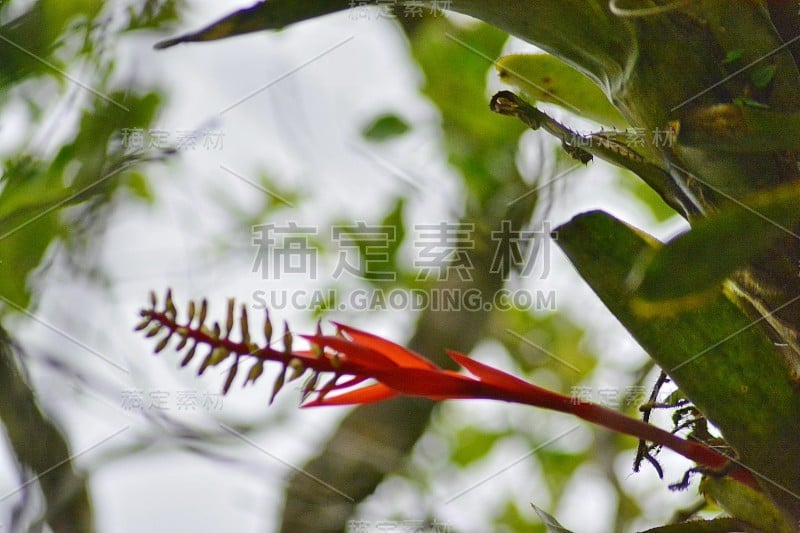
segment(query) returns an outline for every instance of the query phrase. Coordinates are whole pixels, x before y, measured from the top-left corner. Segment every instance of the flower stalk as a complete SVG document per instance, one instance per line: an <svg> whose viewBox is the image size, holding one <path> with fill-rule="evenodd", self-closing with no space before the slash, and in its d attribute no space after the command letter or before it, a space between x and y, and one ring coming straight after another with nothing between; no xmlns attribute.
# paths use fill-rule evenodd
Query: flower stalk
<svg viewBox="0 0 800 533"><path fill-rule="evenodd" d="M454 351L447 354L470 374L465 374L440 368L425 357L381 337L338 323L336 335L325 335L320 331L313 335L300 335L311 345L309 350L294 350L294 336L286 324L282 349L273 348L269 342L262 346L251 343L246 307L242 306L237 321L235 306L230 302L224 328L215 322L210 328L206 325L207 303L202 301L199 314L194 312L197 306L191 302L187 319L180 321L169 290L160 308L154 295L151 299L151 307L141 311L142 320L136 330L147 330L147 337L161 336L155 351L160 353L177 335L179 351L190 346L180 366L185 366L193 359L199 348L207 352L198 373L233 359L223 390L226 394L236 378L239 364L246 360L254 361L243 383L254 383L261 377L265 362L273 362L283 366L274 384L270 404L285 383L309 373L310 377L304 387L302 407L366 404L402 395L419 396L438 401L449 399L490 399L528 405L570 414L588 422L668 448L697 464L700 468L725 474L757 490L758 484L752 473L726 456L700 442L685 439L650 424L605 407L547 390ZM264 329L268 340L272 338L273 329L268 313L265 318ZM242 330L238 341L231 338L236 322ZM332 377L319 386L322 373Z"/></svg>

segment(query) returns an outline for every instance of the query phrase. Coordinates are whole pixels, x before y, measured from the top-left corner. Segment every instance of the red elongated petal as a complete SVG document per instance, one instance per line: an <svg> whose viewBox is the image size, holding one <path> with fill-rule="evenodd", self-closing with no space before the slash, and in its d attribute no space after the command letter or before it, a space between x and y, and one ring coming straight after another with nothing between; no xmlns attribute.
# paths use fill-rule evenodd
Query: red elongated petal
<svg viewBox="0 0 800 533"><path fill-rule="evenodd" d="M373 349L340 337L312 335L303 335L302 337L314 344L322 348L330 348L343 355L347 361L358 366L367 369L385 369L396 368L399 366L388 357Z"/></svg>
<svg viewBox="0 0 800 533"><path fill-rule="evenodd" d="M540 388L530 383L498 369L487 365L458 352L454 351L448 350L448 354L454 361L477 377L483 382L498 387L516 391L527 390L534 388Z"/></svg>
<svg viewBox="0 0 800 533"><path fill-rule="evenodd" d="M329 396L304 403L302 407L355 405L373 403L381 401L397 396L397 392L383 384L378 383L365 387L333 396Z"/></svg>
<svg viewBox="0 0 800 533"><path fill-rule="evenodd" d="M481 383L474 379L464 375L439 370L396 368L398 369L375 371L372 377L378 381L403 394L427 397L433 399L460 398L478 398L483 396L484 391Z"/></svg>
<svg viewBox="0 0 800 533"><path fill-rule="evenodd" d="M487 365L458 352L448 350L448 355L460 365L479 378L482 382L495 388L493 398L522 403L565 412L572 412L573 399L558 393L548 390Z"/></svg>
<svg viewBox="0 0 800 533"><path fill-rule="evenodd" d="M433 369L438 368L436 365L423 356L395 343L383 338L337 322L333 322L339 330L344 332L358 344L364 346L374 349L389 358L400 366L410 368L422 368Z"/></svg>

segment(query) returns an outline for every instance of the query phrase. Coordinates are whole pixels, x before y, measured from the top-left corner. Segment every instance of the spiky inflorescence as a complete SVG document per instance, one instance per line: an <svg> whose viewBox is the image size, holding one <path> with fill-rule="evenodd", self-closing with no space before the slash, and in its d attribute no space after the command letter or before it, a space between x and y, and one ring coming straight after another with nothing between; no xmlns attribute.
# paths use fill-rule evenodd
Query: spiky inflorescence
<svg viewBox="0 0 800 533"><path fill-rule="evenodd" d="M242 304L237 314L234 299L229 299L224 324L214 321L208 326L208 304L205 298L198 304L194 301L188 301L186 320L181 320L173 300L171 290L167 290L165 298L159 306L157 295L150 293L150 307L141 311L142 320L136 327L136 331L145 330L148 338L161 337L154 349L156 355L167 347L173 338L180 339L174 349L185 354L179 366L185 367L193 360L200 349L206 351L198 370L198 375L202 375L207 369L232 360L223 389L224 395L229 391L239 371L240 364L249 358L252 362L242 386L256 382L262 376L265 361L275 362L283 366L274 383L270 404L285 383L299 379L309 369L310 375L303 389L303 399L313 392L323 396L337 387L336 382L341 375L336 368L337 354L316 349L305 352L293 352L293 335L284 321L283 350L272 349L274 330L268 311L265 314L263 325L265 344L260 346L251 340L250 325L246 306ZM333 379L321 389L316 389L320 373L333 373ZM238 324L239 340L232 338ZM350 381L339 386L351 386L355 383Z"/></svg>

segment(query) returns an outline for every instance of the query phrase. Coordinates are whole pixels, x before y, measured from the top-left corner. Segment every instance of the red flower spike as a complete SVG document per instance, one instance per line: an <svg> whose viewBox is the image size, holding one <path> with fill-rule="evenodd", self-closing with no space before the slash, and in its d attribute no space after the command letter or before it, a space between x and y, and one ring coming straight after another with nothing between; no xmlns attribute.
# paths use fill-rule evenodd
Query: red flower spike
<svg viewBox="0 0 800 533"><path fill-rule="evenodd" d="M140 328L156 327L167 332L159 344L164 344L179 330L181 336L193 342L180 345L190 345L192 354L199 344L235 357L235 366L241 358L252 357L262 361L274 361L287 367L298 361L302 368L313 372L309 392L317 394L315 399L305 403L303 407L373 403L403 394L424 397L434 400L455 399L492 399L530 405L571 414L589 422L666 447L704 467L719 470L730 466L729 459L701 443L684 439L650 424L599 405L580 401L542 388L456 352L448 352L452 359L472 374L468 375L440 368L427 359L390 341L366 332L340 324L335 324L343 336L308 335L303 337L312 344L312 350L298 351L280 351L264 346L254 352L250 343L233 341L228 337L222 337L203 325L205 313L201 313L199 324L177 322L174 306L169 296L163 310L156 309L156 302L151 302L151 309L143 310ZM758 490L758 484L753 474L737 463L727 473L733 478ZM333 374L337 378L320 388L313 388L319 374ZM368 380L377 382L358 388L352 388Z"/></svg>
<svg viewBox="0 0 800 533"><path fill-rule="evenodd" d="M359 370L387 388L381 389L368 387L306 404L307 406L357 402L360 397L371 402L389 396L389 390L401 394L426 397L433 400L456 399L494 399L531 405L569 413L612 430L661 444L698 463L716 469L725 467L729 462L727 458L699 443L688 441L651 425L598 405L576 402L571 398L542 388L486 365L457 352L448 352L451 357L476 377L472 377L435 367L431 368L408 367L409 363L419 365L420 357L389 342L379 343L374 336L368 336L369 347L362 346L359 341L367 338L366 334L353 336L353 341L337 338L308 338L313 342L335 350L344 356L346 362L364 366ZM742 468L734 468L731 472L732 477L753 487L757 487L756 481L748 471ZM395 358L391 358L379 349L384 346L390 347ZM403 356L400 360L395 359L397 352ZM379 361L368 361L376 355ZM398 363L405 365L391 366Z"/></svg>

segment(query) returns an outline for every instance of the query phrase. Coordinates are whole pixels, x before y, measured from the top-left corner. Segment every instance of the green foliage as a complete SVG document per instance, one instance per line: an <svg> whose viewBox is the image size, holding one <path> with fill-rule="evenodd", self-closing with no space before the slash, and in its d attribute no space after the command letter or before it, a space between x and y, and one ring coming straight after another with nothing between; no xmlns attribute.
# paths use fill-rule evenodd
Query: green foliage
<svg viewBox="0 0 800 533"><path fill-rule="evenodd" d="M453 435L454 446L451 452L450 458L453 463L462 468L467 466L484 458L492 449L498 440L507 435L504 433L486 431L480 428L472 426L463 427Z"/></svg>
<svg viewBox="0 0 800 533"><path fill-rule="evenodd" d="M710 217L697 222L691 231L673 239L652 254L646 254L632 272L636 296L644 300L656 302L687 297L702 301L701 293L717 287L736 270L753 258L767 251L800 221L796 206L800 203L800 188L793 184L777 190L764 191L738 201ZM692 264L692 269L677 275L684 266ZM658 314L658 306L654 305L653 312Z"/></svg>
<svg viewBox="0 0 800 533"><path fill-rule="evenodd" d="M709 498L717 503L734 517L760 530L778 533L792 533L796 530L791 521L769 498L762 493L727 479L707 475L700 484L700 490Z"/></svg>
<svg viewBox="0 0 800 533"><path fill-rule="evenodd" d="M636 258L655 245L655 241L600 211L581 215L559 229L559 244L590 286L639 343L673 379L686 395L721 431L726 441L738 451L743 462L775 482L783 484L794 478L798 465L781 464L774 461L772 449L800 451L795 436L800 430L796 414L800 409L796 387L770 342L721 291L701 306L667 315L645 317L634 308L626 281ZM743 412L758 413L758 416L742 417ZM774 497L785 498L784 494L774 493Z"/></svg>
<svg viewBox="0 0 800 533"><path fill-rule="evenodd" d="M377 117L363 129L362 136L367 140L374 142L382 142L390 140L403 135L408 132L410 128L409 124L397 115L389 113Z"/></svg>
<svg viewBox="0 0 800 533"><path fill-rule="evenodd" d="M124 128L149 128L162 104L159 92L109 81L116 66L113 51L121 35L132 30L158 28L176 19L179 2L172 0L133 1L122 14L113 3L96 0L57 1L39 0L32 2L0 1L0 110L11 114L23 107L30 120L15 123L14 144L4 152L0 182L0 316L16 313L29 315L36 302L36 283L44 274L58 244L74 260L82 238L100 226L95 224L111 207L115 194L126 186L139 198L153 201L146 176L132 171L136 163L165 155L129 153L120 135ZM10 462L18 465L24 483L6 497L19 496L3 525L13 530L46 530L58 533L93 532L92 504L86 480L73 466L74 451L40 406L36 393L28 384L30 356L0 328L0 363L3 382L0 388L0 415L11 453ZM52 364L63 372L60 362Z"/></svg>
<svg viewBox="0 0 800 533"><path fill-rule="evenodd" d="M156 92L110 86L107 78L115 63L97 52L106 44L96 32L95 21L106 5L102 2L86 0L78 2L37 2L25 13L0 27L0 37L10 46L0 46L0 76L4 81L1 91L5 98L10 98L11 90L34 77L42 78L35 87L40 89L49 80L58 83L60 97L67 98L75 90L87 96L72 133L65 142L50 153L42 153L33 147L24 146L19 153L6 158L0 183L0 296L12 311L28 308L31 303L30 275L42 264L48 250L56 241L73 241L122 185L128 185L142 200L151 198L144 175L129 172L136 163L162 154L129 153L124 131L143 130L152 124L161 105L161 96ZM142 6L129 6L129 19L119 32L160 26L176 18L177 1L158 2L148 1ZM71 62L88 61L99 72L95 79L78 82L67 74ZM82 212L83 225L64 225L64 214L68 208ZM38 89L24 93L32 109L46 109ZM20 132L20 139L33 138L43 132Z"/></svg>
<svg viewBox="0 0 800 533"><path fill-rule="evenodd" d="M750 79L755 88L760 89L765 89L772 82L777 70L777 65L771 64L773 65L766 65L755 70L750 75Z"/></svg>
<svg viewBox="0 0 800 533"><path fill-rule="evenodd" d="M545 527L540 520L535 520L531 518L527 509L523 512L515 502L508 502L502 511L495 516L494 521L495 531L508 531L515 532L524 531L528 533L546 533Z"/></svg>
<svg viewBox="0 0 800 533"><path fill-rule="evenodd" d="M494 119L486 106L485 81L492 59L500 54L507 35L487 25L478 25L470 27L443 26L436 24L426 24L419 28L415 39L414 56L426 74L423 91L437 107L442 116L442 125L450 161L462 174L472 200L485 209L488 203L505 185L500 178L516 172L515 159L507 147L515 146L523 130L521 126L510 126ZM458 65L458 75L454 75L447 65Z"/></svg>
<svg viewBox="0 0 800 533"><path fill-rule="evenodd" d="M546 474L545 479L547 486L554 501L560 501L564 494L567 483L578 469L589 461L591 456L590 452L571 453L545 448L537 451L536 457ZM531 439L531 446L535 447L534 439Z"/></svg>
<svg viewBox="0 0 800 533"><path fill-rule="evenodd" d="M663 198L640 178L627 171L620 169L618 183L621 189L629 193L638 203L646 208L656 221L663 222L677 215L676 211L665 202Z"/></svg>
<svg viewBox="0 0 800 533"><path fill-rule="evenodd" d="M592 80L560 60L548 54L516 54L503 57L497 61L496 66L500 80L517 88L532 104L538 101L558 105L569 112L589 119L603 125L625 130L628 126L627 122L602 91Z"/></svg>
<svg viewBox="0 0 800 533"><path fill-rule="evenodd" d="M583 329L563 314L557 313L542 315L521 309L511 309L495 315L493 326L493 335L514 358L526 374L530 374L539 369L546 368L560 379L563 393L569 393L571 389L592 374L597 365L596 355L586 349Z"/></svg>
<svg viewBox="0 0 800 533"><path fill-rule="evenodd" d="M620 138L605 133L579 136L509 92L493 98L493 110L517 117L528 127L542 128L557 136L571 156L585 163L596 155L638 174L669 206L687 218L693 229L664 246L607 215L598 212L582 215L559 229L559 243L602 301L722 434L742 462L766 480L763 491L797 520L800 505L792 495L800 492L800 465L797 460L777 461L800 456L797 440L800 400L788 367L773 345L773 338L797 356L800 352L800 305L794 301L800 290L796 260L800 256L794 190L800 178L797 163L800 146L800 73L798 69L797 18L778 2L628 2L626 8L604 0L555 0L492 2L466 0L452 6L540 46L570 66L543 57L523 62L515 82L537 100L571 88L579 94L564 100L600 122L614 123L613 110L603 109L599 94L610 98L632 126L647 133L667 130L679 133L675 144L662 143L651 134L641 146L629 146ZM414 43L414 54L427 76L425 92L440 109L450 162L464 174L474 214L496 210L515 161L507 153L521 133L521 124L493 121L480 114L486 62L495 60L505 37L486 26L467 26L444 33L433 25L422 24ZM344 0L319 0L303 3L276 0L240 10L200 31L162 43L164 47L183 42L211 40L267 29L348 8ZM731 515L749 517L765 509L748 498L728 500ZM471 454L480 455L493 438L485 434ZM546 86L546 91L531 90L522 77ZM441 65L459 65L458 75ZM559 527L551 516L541 515L554 528ZM555 73L548 85L546 67ZM745 209L731 207L731 202L747 205ZM766 528L784 527L775 520Z"/></svg>

